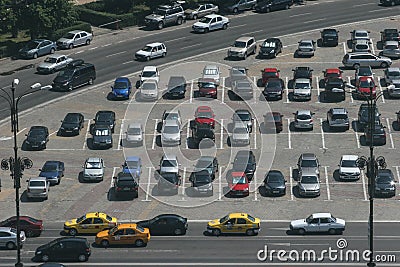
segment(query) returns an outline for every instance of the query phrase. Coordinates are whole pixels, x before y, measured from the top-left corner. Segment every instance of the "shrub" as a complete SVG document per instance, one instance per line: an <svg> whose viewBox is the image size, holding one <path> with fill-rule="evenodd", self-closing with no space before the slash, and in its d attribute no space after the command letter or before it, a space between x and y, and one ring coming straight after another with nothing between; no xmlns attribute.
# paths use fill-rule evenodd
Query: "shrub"
<svg viewBox="0 0 400 267"><path fill-rule="evenodd" d="M60 38L65 34L70 31L77 30L81 30L89 32L89 33L92 32L91 26L89 23L85 22L79 21L80 22L72 26L54 31L50 37L49 35L49 39L54 40L56 40Z"/></svg>

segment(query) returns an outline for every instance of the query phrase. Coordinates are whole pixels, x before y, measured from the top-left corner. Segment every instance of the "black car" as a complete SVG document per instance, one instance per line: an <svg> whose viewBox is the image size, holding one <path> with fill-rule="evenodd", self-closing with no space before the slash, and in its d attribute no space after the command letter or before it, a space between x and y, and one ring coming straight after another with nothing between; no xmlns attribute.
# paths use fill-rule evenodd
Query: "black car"
<svg viewBox="0 0 400 267"><path fill-rule="evenodd" d="M59 134L62 135L79 135L80 131L84 126L84 116L80 113L67 113L63 120L60 122L62 123L59 129Z"/></svg>
<svg viewBox="0 0 400 267"><path fill-rule="evenodd" d="M392 171L388 169L379 169L377 173L377 176L375 180L375 196L383 196L392 197L396 195L396 182Z"/></svg>
<svg viewBox="0 0 400 267"><path fill-rule="evenodd" d="M257 3L255 7L256 12L268 12L278 10L288 9L293 5L294 1L292 0L257 0Z"/></svg>
<svg viewBox="0 0 400 267"><path fill-rule="evenodd" d="M293 73L293 80L294 80L301 78L305 78L310 80L311 81L312 81L312 77L313 69L309 68L311 67L299 66L301 67L297 67L294 69L292 69Z"/></svg>
<svg viewBox="0 0 400 267"><path fill-rule="evenodd" d="M256 161L254 153L252 151L240 150L242 151L238 151L234 159L233 164L233 171L238 172L243 172L245 173L248 180L251 181L253 178L254 174L256 170Z"/></svg>
<svg viewBox="0 0 400 267"><path fill-rule="evenodd" d="M188 227L187 218L174 214L161 214L149 220L145 220L137 222L137 225L144 227L149 229L151 235L185 235Z"/></svg>
<svg viewBox="0 0 400 267"><path fill-rule="evenodd" d="M109 126L107 125L97 125L95 124L92 128L92 142L93 148L111 148L113 145L113 141L112 132Z"/></svg>
<svg viewBox="0 0 400 267"><path fill-rule="evenodd" d="M69 63L66 68L60 71L53 81L52 86L53 90L64 90L71 91L75 88L82 86L86 84L92 85L96 77L96 73L95 66L90 63L86 63L82 60L76 60Z"/></svg>
<svg viewBox="0 0 400 267"><path fill-rule="evenodd" d="M321 32L321 45L324 46L337 46L339 41L339 36L338 33L340 32L335 29L323 29Z"/></svg>
<svg viewBox="0 0 400 267"><path fill-rule="evenodd" d="M157 192L160 193L178 194L179 186L181 183L181 176L177 173L163 173L159 174L156 174L156 179L158 180L157 187Z"/></svg>
<svg viewBox="0 0 400 267"><path fill-rule="evenodd" d="M204 139L212 140L214 144L215 139L215 135L214 130L211 125L203 123L197 123L193 121L191 123L191 130L192 138L193 142L197 145Z"/></svg>
<svg viewBox="0 0 400 267"><path fill-rule="evenodd" d="M37 248L34 256L36 260L45 262L50 261L62 261L66 260L71 261L76 261L83 262L87 261L91 253L90 244L86 238L78 237L62 237L54 240L48 243Z"/></svg>
<svg viewBox="0 0 400 267"><path fill-rule="evenodd" d="M113 134L114 132L115 127L116 123L115 121L116 119L115 112L113 111L108 111L104 110L102 111L98 111L96 114L94 119L95 125L104 125L109 126L112 132Z"/></svg>
<svg viewBox="0 0 400 267"><path fill-rule="evenodd" d="M186 80L183 76L171 76L169 80L167 90L164 95L167 98L185 98L186 89L187 85Z"/></svg>
<svg viewBox="0 0 400 267"><path fill-rule="evenodd" d="M391 29L384 29L381 33L381 42L385 43L387 41L400 41L400 35L398 29L394 29L395 28Z"/></svg>
<svg viewBox="0 0 400 267"><path fill-rule="evenodd" d="M39 265L38 267L64 267L66 266L60 263L53 263L49 262L51 263L44 263Z"/></svg>
<svg viewBox="0 0 400 267"><path fill-rule="evenodd" d="M380 0L380 4L384 6L393 6L398 5L400 4L400 0Z"/></svg>
<svg viewBox="0 0 400 267"><path fill-rule="evenodd" d="M45 149L49 140L49 135L48 128L44 126L32 126L26 136L25 145L26 143L27 148L40 150Z"/></svg>
<svg viewBox="0 0 400 267"><path fill-rule="evenodd" d="M367 125L369 121L369 117L368 104L361 104L359 108L358 115L358 124L363 128ZM381 124L380 119L380 114L378 110L377 106L374 106L375 112L375 124Z"/></svg>
<svg viewBox="0 0 400 267"><path fill-rule="evenodd" d="M216 174L219 170L219 164L217 158L212 156L201 156L196 163L194 167L194 171L196 171L207 170L211 176L212 180L214 180L216 176Z"/></svg>
<svg viewBox="0 0 400 267"><path fill-rule="evenodd" d="M386 137L385 126L384 126L381 124L375 124L373 128L372 139L373 137L373 145L385 145L386 143ZM364 130L364 134L366 143L369 144L371 139L370 129L369 125L367 125Z"/></svg>
<svg viewBox="0 0 400 267"><path fill-rule="evenodd" d="M282 43L280 39L276 38L269 38L265 40L264 41L260 46L259 52L258 55L261 58L275 58L278 54L282 52Z"/></svg>
<svg viewBox="0 0 400 267"><path fill-rule="evenodd" d="M262 92L264 96L267 100L276 99L276 100L280 100L283 98L283 94L285 89L284 81L282 79L278 78L270 78L265 85L263 92Z"/></svg>
<svg viewBox="0 0 400 267"><path fill-rule="evenodd" d="M278 170L270 170L266 175L264 179L264 186L267 194L270 195L285 195L286 193L286 181L282 173Z"/></svg>
<svg viewBox="0 0 400 267"><path fill-rule="evenodd" d="M199 195L205 195L212 196L213 194L213 186L212 181L213 179L211 174L206 170L201 170L196 172L192 172L188 180L192 183L192 187L195 193Z"/></svg>
<svg viewBox="0 0 400 267"><path fill-rule="evenodd" d="M119 172L116 177L113 177L114 181L114 192L116 197L119 198L124 197L128 197L137 198L138 196L138 190L139 186L136 179L133 177L131 173L129 173Z"/></svg>
<svg viewBox="0 0 400 267"><path fill-rule="evenodd" d="M346 100L345 99L345 90L346 82L342 81L344 80L340 78L329 78L325 83L325 100L342 101Z"/></svg>
<svg viewBox="0 0 400 267"><path fill-rule="evenodd" d="M60 161L46 161L41 169L39 169L40 171L39 177L45 177L50 183L50 185L59 184L60 184L61 178L64 177L64 172L65 168L64 166L64 162Z"/></svg>

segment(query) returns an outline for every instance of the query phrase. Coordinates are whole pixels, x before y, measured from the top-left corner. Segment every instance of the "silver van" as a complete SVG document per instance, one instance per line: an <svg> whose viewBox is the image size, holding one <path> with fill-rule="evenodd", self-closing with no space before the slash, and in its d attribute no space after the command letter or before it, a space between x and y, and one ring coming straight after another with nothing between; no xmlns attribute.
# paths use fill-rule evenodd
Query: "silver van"
<svg viewBox="0 0 400 267"><path fill-rule="evenodd" d="M389 67L392 63L391 59L386 57L378 56L375 55L371 53L365 52L357 52L355 53L349 53L344 56L342 60L343 65L346 67L357 69L361 66L368 66L380 68L385 68Z"/></svg>

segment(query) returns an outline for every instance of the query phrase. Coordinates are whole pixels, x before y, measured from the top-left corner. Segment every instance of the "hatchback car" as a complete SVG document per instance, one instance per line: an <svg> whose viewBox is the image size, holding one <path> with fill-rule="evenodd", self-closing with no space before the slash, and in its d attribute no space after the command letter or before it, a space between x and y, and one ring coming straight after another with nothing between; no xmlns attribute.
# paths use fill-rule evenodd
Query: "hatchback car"
<svg viewBox="0 0 400 267"><path fill-rule="evenodd" d="M145 66L142 70L139 76L140 76L140 84L144 83L145 81L152 80L156 80L158 83L160 80L160 73L157 67L155 66Z"/></svg>
<svg viewBox="0 0 400 267"><path fill-rule="evenodd" d="M283 116L281 113L277 112L267 112L267 113L263 115L264 119L264 127L267 132L272 131L278 133L282 131L283 129L283 119L282 121Z"/></svg>
<svg viewBox="0 0 400 267"><path fill-rule="evenodd" d="M133 124L129 124L125 133L125 139L128 144L132 144L143 145L143 143L144 137L143 139L144 133L142 124L138 123L131 123Z"/></svg>
<svg viewBox="0 0 400 267"><path fill-rule="evenodd" d="M100 245L103 247L108 247L111 245L134 245L137 247L141 247L146 246L150 239L150 234L149 229L138 225L133 223L122 223L109 230L102 231L96 234L95 243L96 245Z"/></svg>
<svg viewBox="0 0 400 267"><path fill-rule="evenodd" d="M346 82L342 80L344 79L338 78L329 78L325 83L324 100L332 101L344 101L346 98L346 90L345 92L346 86Z"/></svg>
<svg viewBox="0 0 400 267"><path fill-rule="evenodd" d="M29 131L26 135L26 138L25 143L28 149L34 149L41 150L46 149L48 141L49 141L49 135L48 128L44 126L32 126Z"/></svg>
<svg viewBox="0 0 400 267"><path fill-rule="evenodd" d="M270 170L266 175L263 182L265 190L268 195L277 196L286 194L286 181L283 174L278 170Z"/></svg>
<svg viewBox="0 0 400 267"><path fill-rule="evenodd" d="M61 178L64 177L64 173L65 169L64 166L64 162L60 161L46 161L41 169L39 169L40 171L39 177L45 177L50 183L50 185L60 184Z"/></svg>
<svg viewBox="0 0 400 267"><path fill-rule="evenodd" d="M136 223L139 226L150 229L150 235L185 235L188 227L187 219L179 215L175 214L161 214L151 219L140 221Z"/></svg>
<svg viewBox="0 0 400 267"><path fill-rule="evenodd" d="M305 197L316 197L320 196L320 184L319 175L314 172L315 171L309 170L303 170L299 175L297 186L299 195Z"/></svg>
<svg viewBox="0 0 400 267"><path fill-rule="evenodd" d="M235 110L235 112L232 117L232 121L235 126L235 123L242 123L246 125L250 133L251 131L252 133L253 125L253 119L252 115L250 111L246 109L237 109L239 110Z"/></svg>
<svg viewBox="0 0 400 267"><path fill-rule="evenodd" d="M130 80L126 77L119 77L115 79L113 86L111 86L113 98L116 99L129 99L131 93L132 87Z"/></svg>
<svg viewBox="0 0 400 267"><path fill-rule="evenodd" d="M155 58L160 57L165 57L167 54L167 49L164 43L157 42L155 43L151 43L146 45L146 46L135 53L135 58L138 60L143 60L148 61Z"/></svg>
<svg viewBox="0 0 400 267"><path fill-rule="evenodd" d="M319 169L320 165L318 160L315 154L311 153L305 153L301 154L298 160L297 166L298 168L298 172L301 173L305 171L309 171L316 174L319 174Z"/></svg>
<svg viewBox="0 0 400 267"><path fill-rule="evenodd" d="M296 56L306 56L310 57L314 56L314 55L316 48L316 42L313 40L302 40L298 42L298 47L294 55Z"/></svg>
<svg viewBox="0 0 400 267"><path fill-rule="evenodd" d="M174 173L178 174L180 165L176 156L174 155L168 155L164 154L160 160L159 167L160 167L159 172L160 174L165 173Z"/></svg>
<svg viewBox="0 0 400 267"><path fill-rule="evenodd" d="M328 110L327 115L327 122L330 130L349 130L350 126L350 124L348 115L348 111L344 108L332 108Z"/></svg>
<svg viewBox="0 0 400 267"><path fill-rule="evenodd" d="M64 232L72 236L80 234L96 234L101 231L112 228L112 227L116 226L118 222L117 218L108 215L108 214L101 212L90 212L80 217L69 220L64 223Z"/></svg>
<svg viewBox="0 0 400 267"><path fill-rule="evenodd" d="M89 33L85 31L75 30L69 32L59 39L58 39L56 43L59 48L66 48L71 49L78 46L83 45L88 45L92 42L93 37L92 33Z"/></svg>
<svg viewBox="0 0 400 267"><path fill-rule="evenodd" d="M354 30L350 32L351 36L351 40L352 42L356 40L366 40L370 41L370 36L369 34L370 32L366 30L361 29L359 30Z"/></svg>
<svg viewBox="0 0 400 267"><path fill-rule="evenodd" d="M391 41L395 41L399 42L400 40L400 34L398 29L392 28L388 28L390 29L385 29L379 33L381 33L381 42Z"/></svg>
<svg viewBox="0 0 400 267"><path fill-rule="evenodd" d="M246 78L248 73L248 68L243 66L233 66L229 71L229 77L231 82L237 80L241 80Z"/></svg>
<svg viewBox="0 0 400 267"><path fill-rule="evenodd" d="M396 196L396 182L398 182L394 179L394 175L393 172L389 169L380 169L377 171L377 175L375 181L375 189L374 196L392 197Z"/></svg>
<svg viewBox="0 0 400 267"><path fill-rule="evenodd" d="M374 79L369 77L360 77L358 81L356 83L355 96L359 99L361 99L370 98L372 93L372 98L375 99L376 97L377 92L376 89L376 85ZM372 91L371 89L372 87Z"/></svg>
<svg viewBox="0 0 400 267"><path fill-rule="evenodd" d="M250 215L246 213L231 213L221 218L213 220L207 223L207 232L215 236L218 236L222 234L245 234L249 236L256 235L259 233L261 220Z"/></svg>
<svg viewBox="0 0 400 267"><path fill-rule="evenodd" d="M185 98L185 96L187 84L186 80L184 76L171 76L169 79L166 92L164 93L164 97L169 98Z"/></svg>
<svg viewBox="0 0 400 267"><path fill-rule="evenodd" d="M312 130L313 128L313 115L316 114L308 110L298 110L300 111L296 111L296 113L293 113L295 117L294 118L294 128L297 129L307 129Z"/></svg>
<svg viewBox="0 0 400 267"><path fill-rule="evenodd" d="M212 182L213 178L211 174L208 170L204 169L202 170L196 171L191 173L189 180L191 182L193 191L196 195L200 195L211 196L213 195L213 186Z"/></svg>
<svg viewBox="0 0 400 267"><path fill-rule="evenodd" d="M144 82L143 82L139 88L139 95L141 100L146 101L155 101L158 99L159 95L159 89L158 82L155 80L148 80Z"/></svg>
<svg viewBox="0 0 400 267"><path fill-rule="evenodd" d="M284 92L285 88L285 85L283 80L279 78L270 78L265 84L264 88L262 93L267 100L278 99L276 100L281 100L283 97Z"/></svg>
<svg viewBox="0 0 400 267"><path fill-rule="evenodd" d="M164 110L161 120L163 125L165 122L166 121L171 120L178 121L176 122L180 125L182 125L182 121L180 111L178 110Z"/></svg>
<svg viewBox="0 0 400 267"><path fill-rule="evenodd" d="M15 228L7 227L0 227L0 247L4 247L8 249L13 249L17 248L17 231ZM26 240L25 233L26 232L22 231L20 233L20 245L21 249Z"/></svg>
<svg viewBox="0 0 400 267"><path fill-rule="evenodd" d="M333 217L330 213L314 213L305 219L295 220L290 223L290 230L295 231L302 235L309 232L327 232L330 234L341 234L345 229L345 220Z"/></svg>
<svg viewBox="0 0 400 267"><path fill-rule="evenodd" d="M296 100L303 100L307 101L311 100L312 88L312 87L311 83L309 79L301 78L297 78L299 79L294 80L293 99Z"/></svg>
<svg viewBox="0 0 400 267"><path fill-rule="evenodd" d="M381 124L375 124L373 128L372 129L372 141L373 145L385 145L386 143L386 134L385 129L386 127ZM371 131L369 125L367 124L364 130L365 142L368 144L372 143L371 142Z"/></svg>
<svg viewBox="0 0 400 267"><path fill-rule="evenodd" d="M113 184L114 194L117 199L124 198L138 198L138 189L139 191L138 179L135 175L134 173L126 172L120 172L116 175L118 176L113 177Z"/></svg>
<svg viewBox="0 0 400 267"><path fill-rule="evenodd" d="M246 59L248 55L255 54L256 52L256 42L254 37L249 37L245 36L237 39L228 50L228 55L227 53L228 58L231 58Z"/></svg>
<svg viewBox="0 0 400 267"><path fill-rule="evenodd" d="M47 57L44 61L44 62L39 64L36 69L38 73L53 73L62 69L66 67L69 63L73 61L73 59L65 55L58 54L54 54L52 55Z"/></svg>
<svg viewBox="0 0 400 267"><path fill-rule="evenodd" d="M82 176L83 180L88 181L102 181L104 176L105 166L104 162L102 158L96 158L92 157L87 159L82 167L83 169Z"/></svg>
<svg viewBox="0 0 400 267"><path fill-rule="evenodd" d="M202 74L202 78L205 79L213 79L219 86L220 81L220 77L221 73L220 68L216 65L206 65L203 69Z"/></svg>
<svg viewBox="0 0 400 267"><path fill-rule="evenodd" d="M192 140L197 147L199 146L201 141L203 141L202 146L206 146L207 143L211 147L215 145L215 133L214 129L210 124L200 123L199 123L195 121L191 121L190 130L191 128L191 136Z"/></svg>
<svg viewBox="0 0 400 267"><path fill-rule="evenodd" d="M228 28L230 22L228 18L223 16L214 14L209 14L211 15L207 15L192 25L192 29L194 32L198 32L207 33L214 30L222 29L224 30Z"/></svg>
<svg viewBox="0 0 400 267"><path fill-rule="evenodd" d="M84 116L80 113L67 113L64 118L61 122L61 126L60 127L58 133L63 136L68 135L79 135L80 132L83 127L84 129Z"/></svg>
<svg viewBox="0 0 400 267"><path fill-rule="evenodd" d="M355 70L355 83L357 83L361 77L367 77L373 79L375 73L373 73L372 68L369 66L361 66Z"/></svg>
<svg viewBox="0 0 400 267"><path fill-rule="evenodd" d="M54 54L57 48L55 42L49 40L43 39L34 39L25 44L25 46L18 51L18 53L20 57L29 59L30 58L36 59L38 56L42 56L48 54Z"/></svg>
<svg viewBox="0 0 400 267"><path fill-rule="evenodd" d="M256 170L256 159L254 154L253 151L243 150L241 150L237 152L233 161L233 171L236 172L243 172L247 175L246 176L249 181L252 181L254 174Z"/></svg>
<svg viewBox="0 0 400 267"><path fill-rule="evenodd" d="M371 53L371 46L370 48L371 42L369 40L361 39L357 39L353 41L352 46L352 53L359 52L367 52Z"/></svg>
<svg viewBox="0 0 400 267"><path fill-rule="evenodd" d="M86 238L76 237L62 237L51 241L44 245L40 246L36 249L34 258L35 260L47 262L48 261L75 261L84 262L88 260L91 254L91 250L89 242Z"/></svg>
<svg viewBox="0 0 400 267"><path fill-rule="evenodd" d="M249 145L250 143L250 133L248 128L246 124L241 121L237 121L234 125L233 128L232 133L229 140L230 140L230 145L233 146L238 146Z"/></svg>
<svg viewBox="0 0 400 267"><path fill-rule="evenodd" d="M20 228L20 230L24 232L26 237L35 237L40 236L42 231L43 231L43 221L34 218L29 216L19 216ZM17 216L13 216L1 222L0 223L0 227L7 227L16 228L17 220Z"/></svg>
<svg viewBox="0 0 400 267"><path fill-rule="evenodd" d="M359 158L357 155L343 155L340 160L339 167L339 178L342 180L356 180L360 178L361 171L359 167L357 166L357 162Z"/></svg>
<svg viewBox="0 0 400 267"><path fill-rule="evenodd" d="M175 120L165 120L161 130L161 142L162 146L176 146L181 144L181 131L180 124Z"/></svg>
<svg viewBox="0 0 400 267"><path fill-rule="evenodd" d="M214 79L208 78L201 78L198 80L199 96L202 97L211 97L215 99L217 98L218 90L218 84Z"/></svg>
<svg viewBox="0 0 400 267"><path fill-rule="evenodd" d="M195 122L201 124L207 124L211 126L213 128L215 128L215 115L213 111L210 107L206 106L200 106L196 109L195 113L194 118L195 116Z"/></svg>
<svg viewBox="0 0 400 267"><path fill-rule="evenodd" d="M239 172L233 171L227 174L228 187L229 189L228 195L231 196L237 196L244 197L249 196L249 179L248 181L246 174L243 172Z"/></svg>
<svg viewBox="0 0 400 267"><path fill-rule="evenodd" d="M338 78L342 79L342 75L343 71L338 68L328 68L323 71L324 79L324 83L326 83L329 79L334 78Z"/></svg>
<svg viewBox="0 0 400 267"><path fill-rule="evenodd" d="M43 199L47 200L48 199L48 195L50 183L45 177L34 177L36 178L31 178L27 180L27 198L30 199Z"/></svg>
<svg viewBox="0 0 400 267"><path fill-rule="evenodd" d="M260 48L259 50L258 57L262 58L266 57L267 58L274 58L280 53L282 53L282 50L283 46L281 40L277 38L269 38L265 40L264 40L262 44L260 44Z"/></svg>
<svg viewBox="0 0 400 267"><path fill-rule="evenodd" d="M363 128L368 124L370 120L369 117L369 108L368 104L364 103L360 105L358 112L358 124ZM374 119L374 123L377 124L381 124L380 118L380 114L378 109L377 106L374 106L374 113L375 111Z"/></svg>
<svg viewBox="0 0 400 267"><path fill-rule="evenodd" d="M140 157L136 156L127 156L122 166L122 172L131 174L135 179L139 180L142 173L142 161Z"/></svg>

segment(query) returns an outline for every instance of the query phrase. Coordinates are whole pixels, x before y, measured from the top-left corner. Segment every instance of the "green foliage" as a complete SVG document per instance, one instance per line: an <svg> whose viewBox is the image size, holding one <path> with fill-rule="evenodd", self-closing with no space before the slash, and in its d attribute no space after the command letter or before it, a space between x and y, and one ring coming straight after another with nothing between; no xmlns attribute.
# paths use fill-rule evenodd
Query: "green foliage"
<svg viewBox="0 0 400 267"><path fill-rule="evenodd" d="M79 21L78 23L72 26L65 28L60 29L53 32L51 36L47 37L50 39L55 41L57 40L67 33L67 32L75 30L82 30L90 33L91 31L92 33L91 25L88 23Z"/></svg>
<svg viewBox="0 0 400 267"><path fill-rule="evenodd" d="M82 7L96 11L101 12L105 12L105 6L104 1L97 1L93 2L90 2L79 6Z"/></svg>

